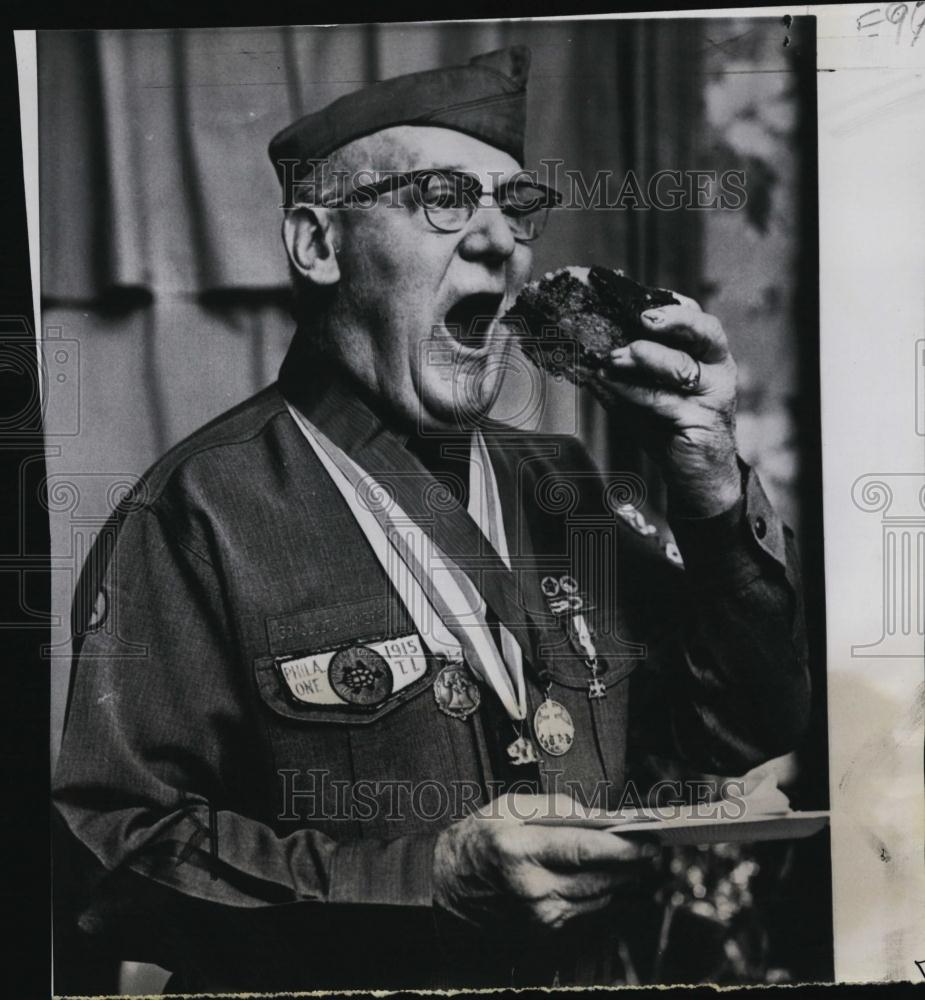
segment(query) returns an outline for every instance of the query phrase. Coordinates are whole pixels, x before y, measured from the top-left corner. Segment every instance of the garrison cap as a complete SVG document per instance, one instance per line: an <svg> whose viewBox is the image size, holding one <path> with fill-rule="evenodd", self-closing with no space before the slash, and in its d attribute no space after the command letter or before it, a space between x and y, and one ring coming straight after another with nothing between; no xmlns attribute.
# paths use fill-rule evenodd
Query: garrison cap
<svg viewBox="0 0 925 1000"><path fill-rule="evenodd" d="M299 119L275 135L269 145L269 156L281 180L284 174L280 160L321 160L346 143L383 129L402 124L446 127L471 135L510 154L522 165L526 112L526 89L530 58L530 48L518 45L473 57L466 65L419 72L391 78L343 96L322 109Z"/></svg>

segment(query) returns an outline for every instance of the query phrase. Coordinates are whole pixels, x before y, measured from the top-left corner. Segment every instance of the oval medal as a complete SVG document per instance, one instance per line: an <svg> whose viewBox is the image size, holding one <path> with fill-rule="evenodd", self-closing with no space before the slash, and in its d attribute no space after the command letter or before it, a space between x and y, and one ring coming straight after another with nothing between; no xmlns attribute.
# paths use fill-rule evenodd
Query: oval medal
<svg viewBox="0 0 925 1000"><path fill-rule="evenodd" d="M567 709L559 703L547 698L537 708L533 721L534 731L538 742L545 752L554 756L564 755L570 749L574 741L575 730L573 721Z"/></svg>

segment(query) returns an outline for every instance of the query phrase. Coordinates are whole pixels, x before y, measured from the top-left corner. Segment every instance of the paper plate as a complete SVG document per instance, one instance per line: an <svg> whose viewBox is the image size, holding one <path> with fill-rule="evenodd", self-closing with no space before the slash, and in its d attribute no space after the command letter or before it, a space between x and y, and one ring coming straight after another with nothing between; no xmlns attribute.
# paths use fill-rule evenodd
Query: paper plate
<svg viewBox="0 0 925 1000"><path fill-rule="evenodd" d="M799 839L814 835L829 825L828 811L793 811L785 813L747 815L741 818L681 816L667 819L627 818L604 814L570 817L553 817L528 820L531 825L558 825L600 829L627 837L639 836L666 845L700 845L704 844Z"/></svg>

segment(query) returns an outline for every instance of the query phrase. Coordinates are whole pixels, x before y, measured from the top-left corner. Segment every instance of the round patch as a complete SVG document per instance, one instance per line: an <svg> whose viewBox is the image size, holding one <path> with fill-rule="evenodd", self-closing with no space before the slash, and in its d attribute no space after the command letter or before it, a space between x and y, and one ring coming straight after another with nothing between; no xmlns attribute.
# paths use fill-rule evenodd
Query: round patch
<svg viewBox="0 0 925 1000"><path fill-rule="evenodd" d="M553 576L546 576L542 578L541 585L542 592L548 597L555 597L559 592L559 582Z"/></svg>
<svg viewBox="0 0 925 1000"><path fill-rule="evenodd" d="M362 646L357 646L342 650L333 657L329 666L329 681L334 691L347 702L358 705L371 706L379 704L391 694L393 687L392 673L386 660L372 649Z"/></svg>
<svg viewBox="0 0 925 1000"><path fill-rule="evenodd" d="M574 741L575 730L573 721L567 709L559 703L547 698L540 704L534 716L534 731L538 742L544 751L553 756L563 755L570 749Z"/></svg>

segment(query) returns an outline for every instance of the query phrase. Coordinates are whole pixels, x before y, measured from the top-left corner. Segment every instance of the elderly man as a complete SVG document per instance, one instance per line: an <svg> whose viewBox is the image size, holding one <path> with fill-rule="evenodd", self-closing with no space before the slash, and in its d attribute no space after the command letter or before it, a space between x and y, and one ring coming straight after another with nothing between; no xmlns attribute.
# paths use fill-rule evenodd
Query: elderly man
<svg viewBox="0 0 925 1000"><path fill-rule="evenodd" d="M576 441L491 426L484 418L498 388L511 333L498 321L526 281L549 199L521 170L528 50L515 48L476 58L469 65L390 80L344 98L283 130L269 150L288 195L282 233L296 290L297 332L276 383L199 431L157 463L119 514L113 555L87 563L105 613L75 623L76 659L55 798L87 882L81 928L106 938L123 957L160 962L189 990L619 982L618 935L654 848L595 829L529 823L538 812L572 798L613 807L625 801L630 763L660 755L697 772L733 775L792 748L806 723L809 694L793 543L734 446L735 369L720 323L686 298L645 315L646 336L615 355L594 386L618 419L631 419L668 486L670 528L615 514L606 497L634 480L597 471Z"/></svg>

